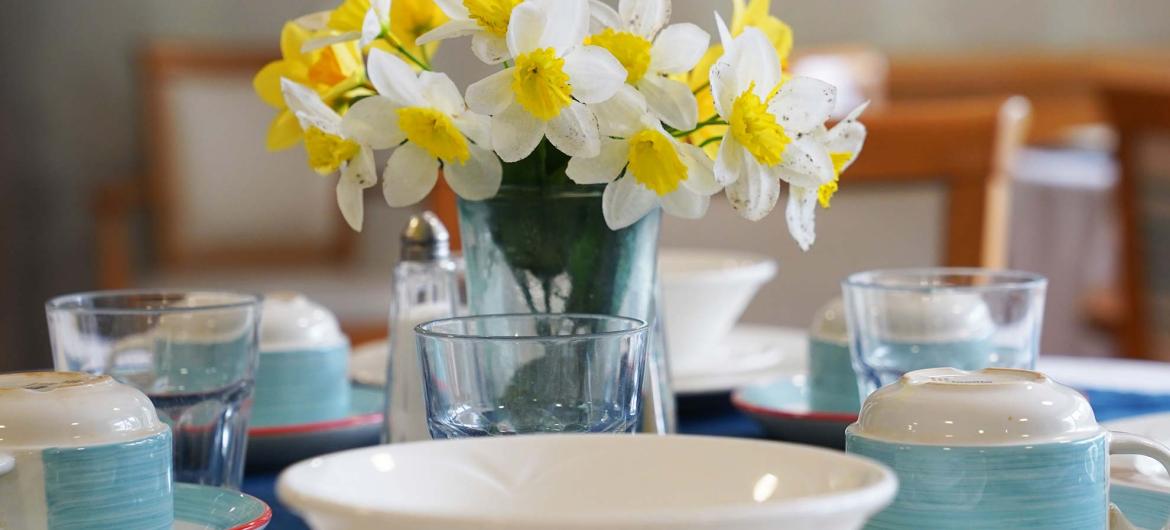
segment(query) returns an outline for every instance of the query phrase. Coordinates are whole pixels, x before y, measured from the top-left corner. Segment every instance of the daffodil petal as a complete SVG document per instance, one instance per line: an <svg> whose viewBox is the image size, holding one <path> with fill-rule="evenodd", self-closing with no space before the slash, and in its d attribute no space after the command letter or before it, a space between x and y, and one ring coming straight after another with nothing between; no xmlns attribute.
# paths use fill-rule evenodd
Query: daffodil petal
<svg viewBox="0 0 1170 530"><path fill-rule="evenodd" d="M778 166L791 172L801 178L789 181L795 185L814 188L818 186L832 181L834 176L834 169L829 153L825 147L809 135L794 139L786 146Z"/></svg>
<svg viewBox="0 0 1170 530"><path fill-rule="evenodd" d="M380 37L383 31L383 20L379 15L378 10L372 5L364 17L359 41L361 46L364 48L368 46ZM377 5L378 0L372 0L371 4Z"/></svg>
<svg viewBox="0 0 1170 530"><path fill-rule="evenodd" d="M736 47L739 53L739 59L736 71L739 87L741 92L753 84L757 95L764 99L768 96L775 86L781 82L781 67L778 55L766 35L757 28L748 27L736 39Z"/></svg>
<svg viewBox="0 0 1170 530"><path fill-rule="evenodd" d="M506 35L506 40L509 53L512 57L516 57L541 47L541 38L545 30L546 18L539 4L534 2L523 2L515 7L511 14Z"/></svg>
<svg viewBox="0 0 1170 530"><path fill-rule="evenodd" d="M734 44L734 40L730 31L721 15L717 12L715 12L715 16L717 29L720 39L720 44L724 51L726 52L731 50Z"/></svg>
<svg viewBox="0 0 1170 530"><path fill-rule="evenodd" d="M785 215L789 232L802 250L807 251L815 241L815 213L817 205L817 188L805 188L790 185Z"/></svg>
<svg viewBox="0 0 1170 530"><path fill-rule="evenodd" d="M358 40L361 38L361 33L355 31L331 35L327 35L310 39L306 41L302 44L301 51L306 53L330 46L336 44Z"/></svg>
<svg viewBox="0 0 1170 530"><path fill-rule="evenodd" d="M732 135L727 134L721 142L718 154L714 164L714 178L720 185L727 186L735 182L742 177L746 158L750 158L742 145Z"/></svg>
<svg viewBox="0 0 1170 530"><path fill-rule="evenodd" d="M438 73L427 71L419 72L419 82L421 86L423 96L431 106L448 115L454 115L464 111L465 107L463 97L454 83L445 73Z"/></svg>
<svg viewBox="0 0 1170 530"><path fill-rule="evenodd" d="M383 177L383 192L386 202L392 207L400 207L414 204L424 199L434 187L438 177L439 161L423 149L408 142L395 150L389 159Z"/></svg>
<svg viewBox="0 0 1170 530"><path fill-rule="evenodd" d="M378 48L372 48L369 53L367 75L379 94L391 99L397 105L405 107L426 106L426 100L422 93L422 89L414 70L401 59L390 53Z"/></svg>
<svg viewBox="0 0 1170 530"><path fill-rule="evenodd" d="M492 118L491 131L492 147L504 162L516 162L526 157L533 152L544 136L547 127L545 122L531 115L518 104L513 104L506 109Z"/></svg>
<svg viewBox="0 0 1170 530"><path fill-rule="evenodd" d="M303 129L313 126L332 134L340 134L340 116L326 105L313 90L305 86L282 78L281 86L288 108L294 112Z"/></svg>
<svg viewBox="0 0 1170 530"><path fill-rule="evenodd" d="M779 180L767 174L752 157L745 157L744 164L745 170L740 177L726 188L726 195L733 208L744 218L753 221L757 221L765 217L774 207L778 200L780 192Z"/></svg>
<svg viewBox="0 0 1170 530"><path fill-rule="evenodd" d="M618 10L625 28L651 41L669 20L671 10L670 0L620 0Z"/></svg>
<svg viewBox="0 0 1170 530"><path fill-rule="evenodd" d="M664 196L660 200L664 211L672 216L687 219L698 219L703 217L707 212L710 202L710 197L696 193L685 187L681 187L675 191Z"/></svg>
<svg viewBox="0 0 1170 530"><path fill-rule="evenodd" d="M476 34L480 28L476 21L468 19L458 19L453 17L449 21L427 32L416 39L416 44L421 46L428 43L471 35Z"/></svg>
<svg viewBox="0 0 1170 530"><path fill-rule="evenodd" d="M562 56L580 45L588 34L590 17L588 0L535 0L543 3L542 10L547 18L540 39L540 48L551 47L556 50L558 56Z"/></svg>
<svg viewBox="0 0 1170 530"><path fill-rule="evenodd" d="M508 49L506 39L486 32L478 32L472 38L471 49L474 55L483 62L490 65L499 64L507 60L511 57Z"/></svg>
<svg viewBox="0 0 1170 530"><path fill-rule="evenodd" d="M580 102L589 104L601 102L610 99L619 88L624 85L627 74L623 66L609 51L597 46L581 46L564 57L564 71L569 77L569 82L572 88L572 96Z"/></svg>
<svg viewBox="0 0 1170 530"><path fill-rule="evenodd" d="M590 27L590 34L598 33L606 28L618 28L623 27L619 13L607 4L599 0L590 0L590 13L593 20Z"/></svg>
<svg viewBox="0 0 1170 530"><path fill-rule="evenodd" d="M356 156L342 167L341 178L355 182L363 188L369 188L376 184L377 180L377 173L372 149L366 147L362 147Z"/></svg>
<svg viewBox="0 0 1170 530"><path fill-rule="evenodd" d="M513 102L515 97L512 87L512 83L514 75L514 67L497 72L469 86L466 92L466 102L469 108L476 112L487 115L496 115L508 108Z"/></svg>
<svg viewBox="0 0 1170 530"><path fill-rule="evenodd" d="M774 114L788 133L804 133L824 124L831 114L836 105L836 87L823 81L807 77L794 77L783 84L767 109Z"/></svg>
<svg viewBox="0 0 1170 530"><path fill-rule="evenodd" d="M289 148L295 145L302 139L303 135L300 125L295 116L291 111L286 110L281 112L274 118L269 127L266 140L266 146L269 151L277 151Z"/></svg>
<svg viewBox="0 0 1170 530"><path fill-rule="evenodd" d="M857 119L869 104L866 102L856 108L847 115L845 119L833 126L827 133L824 140L825 147L831 153L849 153L852 157L839 169L844 172L857 158L861 151L867 135L867 128Z"/></svg>
<svg viewBox="0 0 1170 530"><path fill-rule="evenodd" d="M574 101L559 114L548 122L546 134L550 142L562 152L571 157L583 156L588 157L597 156L600 152L600 136L596 117L584 104Z"/></svg>
<svg viewBox="0 0 1170 530"><path fill-rule="evenodd" d="M290 77L289 61L279 60L268 63L257 73L253 80L253 87L258 96L267 104L273 108L284 109L286 105L281 88L281 78Z"/></svg>
<svg viewBox="0 0 1170 530"><path fill-rule="evenodd" d="M630 177L624 177L608 184L603 192L602 201L603 215L609 228L613 230L617 230L631 225L639 220L659 205L658 196L652 191L637 183L635 179Z"/></svg>
<svg viewBox="0 0 1170 530"><path fill-rule="evenodd" d="M464 4L462 0L435 0L435 3L443 13L453 20L468 20L470 16L469 12Z"/></svg>
<svg viewBox="0 0 1170 530"><path fill-rule="evenodd" d="M491 142L490 132L491 122L491 118L475 112L467 111L454 117L453 120L458 130L475 143L486 148L490 148Z"/></svg>
<svg viewBox="0 0 1170 530"><path fill-rule="evenodd" d="M594 112L599 124L601 134L607 136L627 137L635 133L643 127L640 118L647 112L647 104L643 95L631 86L623 84L611 99L589 106Z"/></svg>
<svg viewBox="0 0 1170 530"><path fill-rule="evenodd" d="M397 105L387 98L380 96L372 96L363 99L354 104L341 119L341 130L344 136L375 149L386 149L397 145L405 140L405 136L398 126Z"/></svg>
<svg viewBox="0 0 1170 530"><path fill-rule="evenodd" d="M675 74L685 73L693 68L707 51L710 41L710 35L695 24L688 23L672 24L661 31L654 41L651 50L651 60L649 68L652 72Z"/></svg>
<svg viewBox="0 0 1170 530"><path fill-rule="evenodd" d="M723 185L716 181L714 174L714 163L701 148L690 144L678 143L677 148L682 160L688 171L687 178L681 184L693 192L705 196L709 196L719 192L723 189Z"/></svg>
<svg viewBox="0 0 1170 530"><path fill-rule="evenodd" d="M695 95L685 83L664 77L655 75L646 77L638 83L638 89L645 95L650 111L668 125L679 130L690 130L697 124L698 116L698 105Z"/></svg>
<svg viewBox="0 0 1170 530"><path fill-rule="evenodd" d="M444 161L444 177L454 192L461 197L468 200L482 200L492 197L498 192L502 179L502 167L500 161L495 154L489 150L473 145L469 145L470 156L466 162L462 163L455 161Z"/></svg>
<svg viewBox="0 0 1170 530"><path fill-rule="evenodd" d="M628 140L620 140L604 138L601 141L600 154L595 157L574 157L570 159L566 169L566 175L576 183L581 185L608 183L617 178L628 163L629 145Z"/></svg>
<svg viewBox="0 0 1170 530"><path fill-rule="evenodd" d="M362 229L364 213L364 189L356 182L350 179L339 178L336 188L336 197L338 206L347 224L354 230L360 232Z"/></svg>

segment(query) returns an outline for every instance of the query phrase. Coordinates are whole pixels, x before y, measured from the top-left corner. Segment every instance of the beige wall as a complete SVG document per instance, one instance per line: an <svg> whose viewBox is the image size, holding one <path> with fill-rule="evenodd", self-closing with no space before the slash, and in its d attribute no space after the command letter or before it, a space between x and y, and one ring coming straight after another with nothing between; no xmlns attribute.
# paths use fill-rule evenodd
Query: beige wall
<svg viewBox="0 0 1170 530"><path fill-rule="evenodd" d="M4 2L0 26L0 245L5 257L0 267L0 370L48 364L40 304L50 294L92 287L92 239L89 210L90 193L96 183L133 176L142 166L134 53L145 41L157 37L210 39L275 46L282 21L334 3L315 0L16 0ZM952 50L1014 50L1026 48L1070 49L1170 45L1170 0L776 0L774 8L796 28L798 48L843 41L867 42L892 52L934 52ZM711 10L728 4L703 0L676 0L675 19L695 21L712 30ZM464 84L485 71L468 60L469 55L449 48L439 62ZM225 116L221 126L231 129L230 117Z"/></svg>

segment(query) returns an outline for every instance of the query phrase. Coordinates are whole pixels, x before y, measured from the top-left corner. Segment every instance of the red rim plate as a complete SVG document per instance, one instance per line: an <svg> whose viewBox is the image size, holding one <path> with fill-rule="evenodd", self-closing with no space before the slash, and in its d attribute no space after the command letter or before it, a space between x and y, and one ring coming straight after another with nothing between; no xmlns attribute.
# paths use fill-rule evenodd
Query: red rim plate
<svg viewBox="0 0 1170 530"><path fill-rule="evenodd" d="M732 403L738 409L747 413L767 417L792 420L817 421L841 423L854 423L858 418L857 414L832 412L820 412L816 411L802 412L770 408L747 402L742 396L742 391L735 391L732 396Z"/></svg>
<svg viewBox="0 0 1170 530"><path fill-rule="evenodd" d="M264 527L270 523L272 516L271 508L265 503L265 510L260 516L250 522L232 527L228 530L258 530Z"/></svg>
<svg viewBox="0 0 1170 530"><path fill-rule="evenodd" d="M339 419L319 422L300 424L260 427L251 428L248 432L249 436L262 437L287 435L329 431L378 423L382 423L383 415L380 411L367 414L357 415Z"/></svg>

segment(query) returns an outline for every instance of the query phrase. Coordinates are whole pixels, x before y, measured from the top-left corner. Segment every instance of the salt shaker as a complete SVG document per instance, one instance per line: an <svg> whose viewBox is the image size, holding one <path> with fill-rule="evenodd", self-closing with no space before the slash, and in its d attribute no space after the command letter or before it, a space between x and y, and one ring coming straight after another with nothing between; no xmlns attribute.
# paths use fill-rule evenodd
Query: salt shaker
<svg viewBox="0 0 1170 530"><path fill-rule="evenodd" d="M386 410L383 435L383 442L399 443L431 439L426 419L426 404L423 391L422 370L416 348L413 329L420 323L458 315L462 306L458 263L451 257L448 231L435 214L428 211L411 217L401 234L401 255L393 273L392 298L389 317L389 360L387 367Z"/></svg>

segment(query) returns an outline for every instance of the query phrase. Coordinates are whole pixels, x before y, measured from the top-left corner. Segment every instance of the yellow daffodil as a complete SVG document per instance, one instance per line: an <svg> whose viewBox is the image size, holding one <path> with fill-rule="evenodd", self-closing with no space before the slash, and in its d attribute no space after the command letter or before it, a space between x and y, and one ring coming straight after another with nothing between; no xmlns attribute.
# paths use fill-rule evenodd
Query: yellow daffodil
<svg viewBox="0 0 1170 530"><path fill-rule="evenodd" d="M304 132L305 146L310 166L319 174L326 175L341 171L336 191L338 205L347 223L355 230L361 231L363 216L363 190L376 184L377 179L372 148L357 137L346 133L342 117L327 105L313 89L288 79L283 79L281 83L283 95L288 107L294 114Z"/></svg>
<svg viewBox="0 0 1170 530"><path fill-rule="evenodd" d="M854 109L842 120L826 131L823 125L812 133L813 138L829 153L833 168L833 179L816 187L794 184L790 186L786 211L786 219L790 233L802 248L807 249L815 240L815 211L818 203L823 207L828 208L833 194L838 190L840 174L854 162L860 153L867 134L866 127L857 120L869 104L866 102Z"/></svg>
<svg viewBox="0 0 1170 530"><path fill-rule="evenodd" d="M459 196L469 200L482 200L496 195L501 183L502 167L498 158L486 146L490 139L487 118L467 110L463 97L447 75L425 71L417 74L400 58L375 48L369 56L368 75L379 94L356 102L342 120L342 130L352 137L377 149L395 148L388 161L383 178L384 197L391 207L412 205L424 199L436 184L441 163L446 181Z"/></svg>
<svg viewBox="0 0 1170 530"><path fill-rule="evenodd" d="M281 80L285 79L307 86L317 94L329 105L346 92L360 86L364 69L360 51L351 43L342 43L330 45L308 52L302 51L302 45L312 37L309 30L293 21L285 24L281 36L282 59L270 63L259 71L253 81L254 89L264 102L280 111L271 124L267 136L267 147L271 150L279 150L291 147L302 139L302 131L294 114L289 110L282 92Z"/></svg>
<svg viewBox="0 0 1170 530"><path fill-rule="evenodd" d="M521 3L521 0L435 0L436 4L451 20L419 38L419 44L427 44L453 38L472 36L471 48L474 55L486 64L498 64L510 59L511 55L506 38L514 8Z"/></svg>
<svg viewBox="0 0 1170 530"><path fill-rule="evenodd" d="M714 179L712 161L696 146L680 142L667 133L657 118L649 113L645 98L634 88L628 85L621 88L613 98L596 106L598 114L603 120L600 154L595 157L572 157L565 172L577 184L607 184L603 193L602 206L607 225L614 230L631 225L659 206L666 212L677 217L695 219L704 216L711 196L722 188Z"/></svg>
<svg viewBox="0 0 1170 530"><path fill-rule="evenodd" d="M780 62L774 47L762 32L750 27L737 37L732 37L722 19L717 19L724 54L712 67L709 74L714 106L717 114L730 125L721 140L715 164L715 179L727 187L727 195L733 206L742 216L750 220L760 220L772 210L779 197L780 181L815 190L833 179L834 172L832 160L824 144L817 141L813 133L823 126L835 105L835 88L825 82L805 77L795 77L782 82Z"/></svg>
<svg viewBox="0 0 1170 530"><path fill-rule="evenodd" d="M739 36L747 27L754 27L765 35L776 51L782 66L782 70L787 68L790 54L793 46L793 34L791 28L778 18L770 14L771 0L750 0L745 4L745 0L732 0L733 4L732 24L730 30L733 37ZM685 79L696 96L699 116L709 116L715 112L714 103L709 87L708 73L711 67L723 54L722 45L716 44L710 48ZM701 129L687 137L692 144L700 145L712 138L724 135L727 129L721 125ZM707 143L705 149L712 158L716 156L718 145L714 143Z"/></svg>
<svg viewBox="0 0 1170 530"><path fill-rule="evenodd" d="M502 159L510 163L531 155L544 136L560 151L570 156L596 157L600 148L598 121L588 106L610 99L625 82L627 72L610 52L600 47L583 45L589 22L589 5L587 0L527 0L511 12L506 38L509 55L514 58L514 65L473 84L467 88L467 102L472 110L491 117L491 146Z"/></svg>
<svg viewBox="0 0 1170 530"><path fill-rule="evenodd" d="M388 51L426 63L437 48L437 43L421 46L415 43L419 37L446 22L447 18L432 0L345 0L332 11L302 19L303 23L319 30L319 36L304 44L304 49L310 50L334 43L357 41L363 49L374 47Z"/></svg>
<svg viewBox="0 0 1170 530"><path fill-rule="evenodd" d="M626 82L645 95L650 111L667 125L679 130L688 130L697 126L698 110L695 95L687 84L668 76L682 74L692 69L703 56L711 37L696 25L688 23L666 25L671 9L671 0L621 0L617 11L598 1L592 3L592 15L601 25L585 42L608 49L622 64L627 72Z"/></svg>

